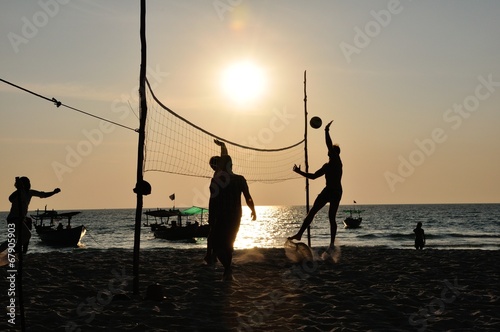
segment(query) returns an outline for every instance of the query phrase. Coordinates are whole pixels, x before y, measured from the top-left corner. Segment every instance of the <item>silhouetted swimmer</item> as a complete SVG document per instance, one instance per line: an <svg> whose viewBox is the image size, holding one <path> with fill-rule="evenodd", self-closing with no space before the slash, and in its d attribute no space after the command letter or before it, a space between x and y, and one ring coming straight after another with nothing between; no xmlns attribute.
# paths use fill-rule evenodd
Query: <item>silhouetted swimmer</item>
<svg viewBox="0 0 500 332"><path fill-rule="evenodd" d="M324 175L326 180L326 186L317 197L311 209L305 218L301 227L296 234L287 238L290 240L301 240L303 234L312 222L316 213L328 203L330 203L328 215L330 224L331 239L329 249L333 249L337 230L336 215L342 195L342 188L341 184L342 172L342 163L340 157L340 147L337 145L333 145L329 132L331 121L325 127L325 140L328 151L329 161L322 166L319 170L314 173L308 173L301 171L300 166L294 165L293 171L309 179L313 180Z"/></svg>
<svg viewBox="0 0 500 332"><path fill-rule="evenodd" d="M422 223L420 222L418 222L416 227L413 231L415 234L415 248L418 250L422 250L425 245L425 241L426 242L424 229L422 227Z"/></svg>

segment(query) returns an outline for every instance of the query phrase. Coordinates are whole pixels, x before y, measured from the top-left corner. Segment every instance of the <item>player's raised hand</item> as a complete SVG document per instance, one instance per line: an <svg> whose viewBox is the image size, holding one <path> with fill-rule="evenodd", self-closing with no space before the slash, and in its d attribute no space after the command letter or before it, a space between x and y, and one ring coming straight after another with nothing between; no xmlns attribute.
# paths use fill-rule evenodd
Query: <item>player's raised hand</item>
<svg viewBox="0 0 500 332"><path fill-rule="evenodd" d="M325 131L329 131L330 125L332 124L333 120L329 122L325 127Z"/></svg>
<svg viewBox="0 0 500 332"><path fill-rule="evenodd" d="M218 140L219 139L214 139L214 143L219 146L224 146L225 144L225 143Z"/></svg>

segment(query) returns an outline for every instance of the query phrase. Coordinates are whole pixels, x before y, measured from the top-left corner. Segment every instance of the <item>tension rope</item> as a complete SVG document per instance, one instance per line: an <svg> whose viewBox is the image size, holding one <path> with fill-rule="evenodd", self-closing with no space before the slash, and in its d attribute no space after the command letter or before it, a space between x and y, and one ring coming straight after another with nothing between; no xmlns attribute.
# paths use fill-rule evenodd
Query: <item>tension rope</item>
<svg viewBox="0 0 500 332"><path fill-rule="evenodd" d="M118 126L123 128L131 130L138 133L138 129L132 128L102 117L92 114L71 106L65 104L55 98L50 98L42 95L26 88L20 86L13 83L0 78L0 82L1 81L14 87L29 93L33 95L48 101L53 102L58 109L61 106L63 106L74 111L79 112L88 116L96 118Z"/></svg>

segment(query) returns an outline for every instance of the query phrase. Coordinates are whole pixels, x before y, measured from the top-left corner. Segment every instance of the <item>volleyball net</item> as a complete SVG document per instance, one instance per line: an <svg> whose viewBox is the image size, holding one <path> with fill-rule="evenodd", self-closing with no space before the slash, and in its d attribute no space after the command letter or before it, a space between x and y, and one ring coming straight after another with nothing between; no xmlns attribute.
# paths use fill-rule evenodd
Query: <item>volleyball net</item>
<svg viewBox="0 0 500 332"><path fill-rule="evenodd" d="M304 139L289 146L270 149L265 149L243 145L223 138L202 128L179 115L167 107L157 98L148 82L147 83L148 116L145 131L145 149L144 172L154 171L196 177L209 178L213 177L213 171L209 164L210 157L221 155L221 148L214 143L214 139L224 142L233 161L233 171L244 176L250 182L274 183L301 177L292 171L292 165L304 163Z"/></svg>

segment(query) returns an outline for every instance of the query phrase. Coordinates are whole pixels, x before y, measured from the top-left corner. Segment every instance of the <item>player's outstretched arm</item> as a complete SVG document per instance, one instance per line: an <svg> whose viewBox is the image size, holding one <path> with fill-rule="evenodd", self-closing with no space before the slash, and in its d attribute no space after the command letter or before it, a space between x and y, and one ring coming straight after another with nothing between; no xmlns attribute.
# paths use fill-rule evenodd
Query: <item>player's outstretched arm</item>
<svg viewBox="0 0 500 332"><path fill-rule="evenodd" d="M217 140L219 139L214 139L214 143L219 146L220 146L221 150L220 156L228 155L228 151L226 146L224 142Z"/></svg>
<svg viewBox="0 0 500 332"><path fill-rule="evenodd" d="M256 216L255 205L253 201L253 199L250 193L246 180L244 180L243 185L242 193L243 193L245 200L248 206L251 210L251 216L252 220L256 220Z"/></svg>
<svg viewBox="0 0 500 332"><path fill-rule="evenodd" d="M328 151L331 151L333 148L333 144L332 140L330 136L329 130L331 125L333 121L332 119L325 127L325 137L326 145L328 149Z"/></svg>
<svg viewBox="0 0 500 332"><path fill-rule="evenodd" d="M293 170L295 172L309 179L311 179L313 180L325 174L325 172L324 167L323 167L314 173L309 173L305 172L300 169L300 166L294 165Z"/></svg>

